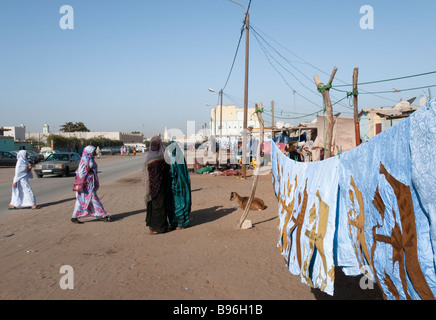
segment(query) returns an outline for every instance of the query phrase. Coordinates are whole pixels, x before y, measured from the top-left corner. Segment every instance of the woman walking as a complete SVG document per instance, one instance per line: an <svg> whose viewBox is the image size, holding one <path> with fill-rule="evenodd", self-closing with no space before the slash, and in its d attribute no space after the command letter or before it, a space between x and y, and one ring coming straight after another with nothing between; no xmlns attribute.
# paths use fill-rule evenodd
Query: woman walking
<svg viewBox="0 0 436 320"><path fill-rule="evenodd" d="M150 151L146 157L143 169L143 184L145 188L145 200L147 209L146 220L146 226L149 226L151 236L152 235L169 231L168 216L166 205L168 186L168 179L169 165L165 162L164 155L165 150L161 140L158 136L153 136L150 142Z"/></svg>
<svg viewBox="0 0 436 320"><path fill-rule="evenodd" d="M104 221L112 221L110 215L104 210L103 206L96 193L99 187L99 180L97 174L98 166L94 158L96 154L96 148L90 145L83 150L82 157L77 170L76 171L76 182L83 178L83 191L76 191L76 202L71 221L74 223L84 223L78 220L78 218L92 217L96 217L100 218Z"/></svg>
<svg viewBox="0 0 436 320"><path fill-rule="evenodd" d="M189 173L184 155L178 144L174 142L171 142L167 149L168 151L166 155L167 161L170 165L169 177L170 181L169 195L167 203L169 208L169 221L172 227L176 229L182 229L188 227L191 208L191 185Z"/></svg>
<svg viewBox="0 0 436 320"><path fill-rule="evenodd" d="M20 150L17 154L17 161L15 169L15 175L13 181L11 201L9 205L9 209L17 209L20 207L31 207L31 209L39 209L40 207L35 204L35 198L32 189L28 180L34 178L31 170L31 166L28 161L27 157L28 157L26 150Z"/></svg>

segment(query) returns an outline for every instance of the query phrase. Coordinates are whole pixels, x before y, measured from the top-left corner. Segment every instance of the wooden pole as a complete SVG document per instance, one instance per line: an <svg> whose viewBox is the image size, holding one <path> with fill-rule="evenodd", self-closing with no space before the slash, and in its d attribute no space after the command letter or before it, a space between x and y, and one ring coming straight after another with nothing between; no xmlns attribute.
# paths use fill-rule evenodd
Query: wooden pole
<svg viewBox="0 0 436 320"><path fill-rule="evenodd" d="M323 96L324 101L326 108L326 124L327 128L326 133L326 142L325 140L326 148L324 158L325 159L332 157L332 150L333 124L333 112L332 105L329 94L329 91L335 75L338 69L336 66L335 66L329 80L328 84L325 86L321 81L317 74L314 75L314 80L317 87Z"/></svg>
<svg viewBox="0 0 436 320"><path fill-rule="evenodd" d="M358 86L357 88L358 80L358 68L355 68L353 74L353 94L354 110L354 114L355 132L356 146L360 146L360 126L358 116Z"/></svg>
<svg viewBox="0 0 436 320"><path fill-rule="evenodd" d="M223 105L223 101L222 99L223 95L223 91L221 88L220 95L220 138L219 149L217 153L217 156L219 153L219 159L217 168L218 167L219 167L222 162L223 164L223 159L221 159L222 154L221 153L222 135L222 129Z"/></svg>
<svg viewBox="0 0 436 320"><path fill-rule="evenodd" d="M273 99L271 103L272 111L272 127L276 126L275 125L274 118L274 101Z"/></svg>
<svg viewBox="0 0 436 320"><path fill-rule="evenodd" d="M248 113L248 83L249 61L249 14L247 10L245 20L246 43L245 54L245 74L244 97L244 104L243 127L242 150L242 171L241 169L242 178L244 179L246 178L247 146L247 135Z"/></svg>
<svg viewBox="0 0 436 320"><path fill-rule="evenodd" d="M259 131L259 145L258 145L256 161L257 163L256 167L254 171L254 176L251 193L249 198L242 216L238 222L237 228L241 228L243 223L245 220L249 212L252 201L255 195L256 189L258 183L258 179L260 174L261 160L260 156L262 147L264 140L264 124L262 116L263 107L261 101L258 108L256 103L256 112L260 126Z"/></svg>
<svg viewBox="0 0 436 320"><path fill-rule="evenodd" d="M223 105L222 101L223 101L222 99L223 95L223 91L221 88L220 95L220 139L222 139L222 113Z"/></svg>

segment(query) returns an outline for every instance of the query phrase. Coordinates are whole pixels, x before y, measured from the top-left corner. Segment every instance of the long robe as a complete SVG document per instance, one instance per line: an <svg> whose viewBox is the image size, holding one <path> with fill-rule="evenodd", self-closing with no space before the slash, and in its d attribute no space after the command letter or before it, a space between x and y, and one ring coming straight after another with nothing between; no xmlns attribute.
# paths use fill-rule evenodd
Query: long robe
<svg viewBox="0 0 436 320"><path fill-rule="evenodd" d="M169 221L172 227L177 228L183 228L188 227L191 209L191 185L190 178L185 158L182 151L177 143L170 143L167 154L166 153L167 160L170 164L169 179L169 183L170 187L168 191L168 198L167 205L169 213Z"/></svg>
<svg viewBox="0 0 436 320"><path fill-rule="evenodd" d="M17 155L17 161L15 169L15 173L13 183L17 183L17 187L15 189L12 184L12 193L11 200L10 204L15 207L30 207L35 206L35 199L33 191L28 180L33 178L32 171L28 171L28 166L29 164L26 156L27 152L24 150L20 150Z"/></svg>
<svg viewBox="0 0 436 320"><path fill-rule="evenodd" d="M169 165L165 162L164 153L164 147L161 140L156 136L154 136L151 141L149 154L147 155L143 169L143 184L145 188L145 200L147 208L147 212L145 222L152 232L163 233L169 231L168 214L167 205L166 205L168 189L168 177Z"/></svg>
<svg viewBox="0 0 436 320"><path fill-rule="evenodd" d="M76 201L73 213L72 218L95 217L105 217L109 215L105 210L100 200L97 195L97 191L99 187L99 180L97 174L98 166L94 159L93 154L95 147L91 146L87 146L84 150L82 156L78 169L76 171L76 175L81 178L85 177L84 192L76 192Z"/></svg>

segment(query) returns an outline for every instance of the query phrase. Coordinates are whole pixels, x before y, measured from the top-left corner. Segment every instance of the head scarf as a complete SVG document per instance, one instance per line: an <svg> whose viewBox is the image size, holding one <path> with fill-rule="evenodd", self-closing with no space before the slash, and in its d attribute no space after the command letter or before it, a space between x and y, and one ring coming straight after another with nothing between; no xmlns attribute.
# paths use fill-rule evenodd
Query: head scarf
<svg viewBox="0 0 436 320"><path fill-rule="evenodd" d="M26 150L20 150L17 154L17 161L15 169L15 174L14 178L13 183L17 182L23 178L27 176L30 178L34 178L30 170L28 173L28 167L29 163L27 158L27 154Z"/></svg>
<svg viewBox="0 0 436 320"><path fill-rule="evenodd" d="M143 185L145 189L145 197L147 203L149 201L157 195L160 189L163 178L165 175L165 170L168 170L168 166L165 162L164 156L165 148L159 136L156 135L151 138L149 151L146 157L144 166L143 167Z"/></svg>
<svg viewBox="0 0 436 320"><path fill-rule="evenodd" d="M87 173L89 168L93 169L96 174L98 167L94 159L93 153L96 148L94 146L90 145L86 147L85 147L82 153L82 157L80 161L79 166L76 172L76 174L78 174L80 178L83 178Z"/></svg>
<svg viewBox="0 0 436 320"><path fill-rule="evenodd" d="M151 139L150 142L149 151L145 160L146 165L147 164L149 160L150 160L164 156L165 148L162 142L162 141L158 135L154 135Z"/></svg>

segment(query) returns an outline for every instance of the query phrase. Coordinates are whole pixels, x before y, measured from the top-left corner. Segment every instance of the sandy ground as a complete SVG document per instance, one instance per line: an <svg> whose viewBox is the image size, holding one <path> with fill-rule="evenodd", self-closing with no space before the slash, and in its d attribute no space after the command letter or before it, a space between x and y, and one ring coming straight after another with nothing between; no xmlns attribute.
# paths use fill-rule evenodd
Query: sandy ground
<svg viewBox="0 0 436 320"><path fill-rule="evenodd" d="M334 298L301 283L300 278L289 273L276 245L278 236L277 202L273 191L270 174L260 177L256 195L265 201L267 209L261 212L250 212L248 218L255 227L247 230L238 230L236 225L243 212L236 203L229 200L231 191L235 191L244 196L249 196L253 178L250 170L245 180L234 177L217 177L210 175L191 174L192 194L193 201L190 227L158 235L150 235L145 225L145 208L140 170L136 173L113 182L102 183L98 193L106 210L111 213L116 221L110 223L94 220L78 225L70 222L75 199L73 192L50 203L41 203L41 210L18 210L0 217L0 299L74 299L88 299L211 300L303 300L326 299L381 299L378 289L364 291L359 289L358 280L345 277L337 270ZM64 274L59 272L63 265L72 266L74 274L74 289L61 289L60 282ZM13 169L0 168L0 181L11 181L13 174ZM98 161L111 161L106 158Z"/></svg>

